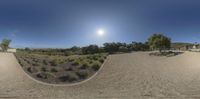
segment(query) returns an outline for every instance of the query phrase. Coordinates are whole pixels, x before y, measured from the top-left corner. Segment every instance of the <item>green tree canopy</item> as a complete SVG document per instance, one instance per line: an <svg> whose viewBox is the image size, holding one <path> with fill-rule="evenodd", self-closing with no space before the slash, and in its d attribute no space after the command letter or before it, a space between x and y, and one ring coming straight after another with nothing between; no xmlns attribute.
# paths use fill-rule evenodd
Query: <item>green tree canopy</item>
<svg viewBox="0 0 200 99"><path fill-rule="evenodd" d="M3 39L1 43L1 49L2 47L3 51L6 51L8 49L11 42L11 40L9 39Z"/></svg>
<svg viewBox="0 0 200 99"><path fill-rule="evenodd" d="M167 49L170 48L171 43L171 39L169 37L165 36L162 34L154 34L148 39L148 43L150 47L152 50L159 49L160 53L163 49Z"/></svg>

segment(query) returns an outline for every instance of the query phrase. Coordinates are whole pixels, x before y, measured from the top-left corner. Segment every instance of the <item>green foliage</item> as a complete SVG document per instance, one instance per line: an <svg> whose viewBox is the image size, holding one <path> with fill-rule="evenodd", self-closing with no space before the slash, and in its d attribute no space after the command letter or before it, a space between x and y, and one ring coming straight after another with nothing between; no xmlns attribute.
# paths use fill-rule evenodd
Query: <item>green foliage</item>
<svg viewBox="0 0 200 99"><path fill-rule="evenodd" d="M57 72L59 71L55 68L51 68L51 70L49 71L53 72Z"/></svg>
<svg viewBox="0 0 200 99"><path fill-rule="evenodd" d="M80 78L77 76L78 75L72 72L69 72L65 75L58 78L63 82L67 82L66 81L72 82L78 80Z"/></svg>
<svg viewBox="0 0 200 99"><path fill-rule="evenodd" d="M72 64L72 65L77 66L81 63L78 61L74 61Z"/></svg>
<svg viewBox="0 0 200 99"><path fill-rule="evenodd" d="M130 50L128 48L124 46L120 46L119 49L120 52L128 52Z"/></svg>
<svg viewBox="0 0 200 99"><path fill-rule="evenodd" d="M131 46L131 50L136 51L145 51L149 50L149 47L148 42L143 43L141 42L132 42Z"/></svg>
<svg viewBox="0 0 200 99"><path fill-rule="evenodd" d="M101 57L99 60L100 63L103 63L104 61L103 57L102 59Z"/></svg>
<svg viewBox="0 0 200 99"><path fill-rule="evenodd" d="M39 71L34 67L29 67L28 66L27 71L31 73L35 73Z"/></svg>
<svg viewBox="0 0 200 99"><path fill-rule="evenodd" d="M47 72L48 71L46 67L42 67L41 70L43 72Z"/></svg>
<svg viewBox="0 0 200 99"><path fill-rule="evenodd" d="M171 40L171 39L161 34L155 34L153 35L148 39L148 43L150 47L152 50L159 49L160 53L161 51L161 50L170 48Z"/></svg>
<svg viewBox="0 0 200 99"><path fill-rule="evenodd" d="M92 69L96 70L95 71L99 70L100 66L100 63L98 62L94 62L92 65Z"/></svg>
<svg viewBox="0 0 200 99"><path fill-rule="evenodd" d="M43 72L41 73L36 74L36 77L43 79L46 79L54 77L55 76L50 73Z"/></svg>
<svg viewBox="0 0 200 99"><path fill-rule="evenodd" d="M2 47L3 51L7 51L7 49L8 49L11 42L11 40L7 39L3 39L1 45L1 49Z"/></svg>
<svg viewBox="0 0 200 99"><path fill-rule="evenodd" d="M79 68L82 69L87 69L89 66L88 62L83 62L81 67Z"/></svg>
<svg viewBox="0 0 200 99"><path fill-rule="evenodd" d="M50 62L52 66L58 66L59 64L59 60L58 59L54 59Z"/></svg>
<svg viewBox="0 0 200 99"><path fill-rule="evenodd" d="M45 65L49 65L48 64L47 60L43 60L43 64Z"/></svg>
<svg viewBox="0 0 200 99"><path fill-rule="evenodd" d="M78 78L84 79L88 77L89 73L89 71L87 70L79 70L81 71L77 71L76 74L80 77Z"/></svg>
<svg viewBox="0 0 200 99"><path fill-rule="evenodd" d="M90 46L84 47L82 49L82 53L85 54L92 54L99 53L99 47L96 45L88 45Z"/></svg>

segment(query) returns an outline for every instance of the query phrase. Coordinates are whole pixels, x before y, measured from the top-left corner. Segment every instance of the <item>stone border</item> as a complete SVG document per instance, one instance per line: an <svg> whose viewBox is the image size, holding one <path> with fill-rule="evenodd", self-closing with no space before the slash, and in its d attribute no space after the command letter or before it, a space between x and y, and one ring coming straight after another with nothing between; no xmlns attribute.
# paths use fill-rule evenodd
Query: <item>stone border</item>
<svg viewBox="0 0 200 99"><path fill-rule="evenodd" d="M86 79L82 81L70 84L52 84L40 81L32 77L27 73L25 72L23 68L19 63L15 55L13 54L12 54L15 58L17 62L18 65L26 76L32 80L40 84L51 86L74 86L79 85L85 83L90 80L94 78L96 76L98 75L96 74L100 74L99 73L103 68L105 64L106 63L109 56L109 54L107 57L103 64L102 64L100 68L97 72L87 79Z"/></svg>

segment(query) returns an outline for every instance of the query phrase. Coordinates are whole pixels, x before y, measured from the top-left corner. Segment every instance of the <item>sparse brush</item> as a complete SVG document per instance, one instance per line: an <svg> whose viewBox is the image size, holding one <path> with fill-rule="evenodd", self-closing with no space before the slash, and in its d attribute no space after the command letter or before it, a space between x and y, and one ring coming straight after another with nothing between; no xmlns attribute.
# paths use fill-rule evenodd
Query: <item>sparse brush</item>
<svg viewBox="0 0 200 99"><path fill-rule="evenodd" d="M83 62L81 67L79 68L82 69L86 69L90 66L89 65L87 62Z"/></svg>
<svg viewBox="0 0 200 99"><path fill-rule="evenodd" d="M39 71L34 67L29 67L28 66L27 71L31 73L35 73Z"/></svg>
<svg viewBox="0 0 200 99"><path fill-rule="evenodd" d="M37 63L32 63L32 66L39 66L39 64Z"/></svg>
<svg viewBox="0 0 200 99"><path fill-rule="evenodd" d="M68 61L71 62L75 61L76 60L72 58L68 58Z"/></svg>
<svg viewBox="0 0 200 99"><path fill-rule="evenodd" d="M53 68L52 67L51 72L57 72L59 71L55 68Z"/></svg>
<svg viewBox="0 0 200 99"><path fill-rule="evenodd" d="M70 67L68 68L66 68L65 71L70 71L74 70Z"/></svg>
<svg viewBox="0 0 200 99"><path fill-rule="evenodd" d="M92 69L96 71L100 69L100 63L98 62L94 62L92 65Z"/></svg>
<svg viewBox="0 0 200 99"><path fill-rule="evenodd" d="M43 64L46 65L48 65L48 62L45 60L43 60Z"/></svg>
<svg viewBox="0 0 200 99"><path fill-rule="evenodd" d="M81 71L77 71L76 74L82 79L84 79L88 77L89 73L89 71L87 70L79 70Z"/></svg>
<svg viewBox="0 0 200 99"><path fill-rule="evenodd" d="M35 75L37 76L36 77L43 79L46 79L54 77L55 76L50 73L39 73Z"/></svg>
<svg viewBox="0 0 200 99"><path fill-rule="evenodd" d="M79 61L75 61L71 64L75 66L76 66L80 64L80 62Z"/></svg>
<svg viewBox="0 0 200 99"><path fill-rule="evenodd" d="M43 67L42 66L41 71L46 72L48 71L47 68Z"/></svg>
<svg viewBox="0 0 200 99"><path fill-rule="evenodd" d="M78 75L72 72L70 72L65 75L58 78L63 82L67 82L65 81L72 82L78 80L80 78L77 76Z"/></svg>
<svg viewBox="0 0 200 99"><path fill-rule="evenodd" d="M100 63L103 63L104 61L103 57L102 59L101 57L99 60Z"/></svg>
<svg viewBox="0 0 200 99"><path fill-rule="evenodd" d="M55 66L59 65L59 60L58 59L54 59L50 62L52 66Z"/></svg>

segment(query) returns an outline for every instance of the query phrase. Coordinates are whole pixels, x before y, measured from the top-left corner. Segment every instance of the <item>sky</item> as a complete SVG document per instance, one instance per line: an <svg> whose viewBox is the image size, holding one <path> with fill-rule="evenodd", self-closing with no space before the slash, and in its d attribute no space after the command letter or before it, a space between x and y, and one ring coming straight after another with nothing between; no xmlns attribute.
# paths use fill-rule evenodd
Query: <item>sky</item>
<svg viewBox="0 0 200 99"><path fill-rule="evenodd" d="M7 38L12 40L11 47L20 48L28 47L35 48L66 48L74 46L85 46L90 44L94 44L101 45L106 42L122 42L131 43L132 41L145 42L148 38L150 36L155 33L162 33L167 36L171 38L173 42L191 42L189 43L200 42L200 0L0 0L0 40ZM106 32L101 36L96 32L100 29Z"/></svg>

